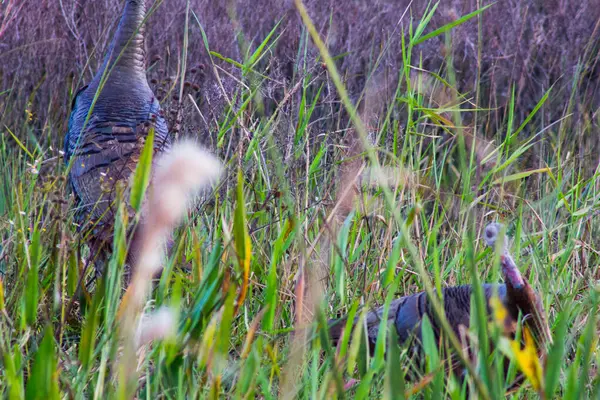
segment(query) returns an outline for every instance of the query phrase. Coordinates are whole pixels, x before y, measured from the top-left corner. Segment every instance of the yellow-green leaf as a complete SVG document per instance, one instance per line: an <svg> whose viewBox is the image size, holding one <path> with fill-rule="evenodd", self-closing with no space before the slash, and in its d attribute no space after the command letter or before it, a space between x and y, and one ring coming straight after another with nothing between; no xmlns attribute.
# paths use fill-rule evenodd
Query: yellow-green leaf
<svg viewBox="0 0 600 400"><path fill-rule="evenodd" d="M130 206L137 212L139 212L145 194L149 183L150 178L153 154L154 132L154 127L151 127L145 141L144 147L141 153L133 178L130 196Z"/></svg>
<svg viewBox="0 0 600 400"><path fill-rule="evenodd" d="M515 341L511 341L511 347L517 363L520 369L531 383L534 389L539 392L543 389L543 373L541 364L537 354L535 343L529 329L524 328L525 347L522 350L519 342Z"/></svg>
<svg viewBox="0 0 600 400"><path fill-rule="evenodd" d="M504 305L500 300L498 296L493 296L490 300L490 305L492 310L493 318L496 324L501 327L505 325L504 324L508 314L507 310Z"/></svg>
<svg viewBox="0 0 600 400"><path fill-rule="evenodd" d="M3 312L5 309L5 300L3 284L1 277L0 280L0 312Z"/></svg>
<svg viewBox="0 0 600 400"><path fill-rule="evenodd" d="M250 269L251 251L251 241L248 231L243 188L243 178L241 170L238 173L237 197L234 217L233 234L238 262L243 278L242 285L237 302L236 310L243 302L247 293Z"/></svg>
<svg viewBox="0 0 600 400"><path fill-rule="evenodd" d="M59 387L59 379L60 371L57 360L56 347L51 326L47 326L43 338L36 352L27 385L25 394L27 399L38 399L57 400L60 398Z"/></svg>
<svg viewBox="0 0 600 400"><path fill-rule="evenodd" d="M495 180L492 184L495 185L512 181L519 180L534 174L541 173L548 173L550 172L550 168L546 167L544 168L530 170L514 174L508 175L504 177Z"/></svg>

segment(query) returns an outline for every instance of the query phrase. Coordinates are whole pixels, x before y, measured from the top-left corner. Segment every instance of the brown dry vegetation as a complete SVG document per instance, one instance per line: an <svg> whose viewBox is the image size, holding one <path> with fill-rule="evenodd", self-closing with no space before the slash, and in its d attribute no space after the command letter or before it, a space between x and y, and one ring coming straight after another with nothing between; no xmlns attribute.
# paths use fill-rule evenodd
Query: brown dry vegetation
<svg viewBox="0 0 600 400"><path fill-rule="evenodd" d="M598 115L594 113L600 104L600 69L598 51L600 47L600 0L577 0L529 1L501 0L481 16L481 32L475 19L451 31L451 53L458 89L474 100L478 88L478 107L495 109L481 121L492 136L503 127L504 110L510 98L511 85L516 85L516 117L519 124L549 88L554 86L550 100L545 105L535 129L539 129L563 116L571 99L575 122L593 125L583 130L597 131ZM0 91L5 92L0 101L0 110L6 123L20 114L6 109L7 105L22 110L32 110L36 121L34 134L52 125L59 132L64 131L73 90L90 79L99 62L121 9L121 2L116 0L92 1L46 1L4 2L4 21L0 30ZM306 40L302 24L291 1L210 1L192 0L189 5L206 32L210 49L234 60L244 60L247 47L254 48L281 21L276 33L279 37L271 52L272 58L263 62L267 75L273 79L261 89L270 110L270 100L280 101L293 86L302 70L318 67L313 46L306 58L298 57L301 41ZM402 62L400 33L408 28L409 17L421 18L428 1L379 1L370 2L341 1L307 1L308 10L334 55L339 55L338 66L345 74L346 84L356 99L376 65L394 80ZM162 59L151 64L152 74L159 81L176 74L181 57L186 5L186 0L169 0L163 2L150 20L148 43L149 60ZM207 121L197 118L197 113L187 113L184 130L205 136L211 117L215 118L227 103L210 68L206 68L191 79L201 87L198 97ZM416 54L421 54L423 68L447 77L448 44L443 35L418 45ZM474 0L441 1L428 28L432 30L474 10L482 4ZM188 66L211 65L198 24L192 19L189 32ZM230 97L237 82L238 70L213 57L217 65L232 73L232 78L221 70L220 76ZM322 108L316 119L333 110L326 103L336 98L322 95ZM56 146L63 139L55 134Z"/></svg>

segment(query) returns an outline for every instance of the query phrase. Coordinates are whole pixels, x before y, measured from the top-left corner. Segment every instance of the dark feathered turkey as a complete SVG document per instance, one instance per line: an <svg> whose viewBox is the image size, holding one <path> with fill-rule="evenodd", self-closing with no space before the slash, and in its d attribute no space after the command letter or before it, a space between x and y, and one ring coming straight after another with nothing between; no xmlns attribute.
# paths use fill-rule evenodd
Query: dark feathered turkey
<svg viewBox="0 0 600 400"><path fill-rule="evenodd" d="M114 203L117 183L123 183L125 187L136 166L146 138L151 127L155 129L154 155L168 147L171 141L159 104L148 84L145 69L144 30L145 5L143 0L127 0L123 14L102 65L90 83L79 91L74 99L64 146L66 162L71 164L69 181L77 201L76 217L81 228L89 237L92 251L100 251L112 244L113 225L116 211Z"/></svg>
<svg viewBox="0 0 600 400"><path fill-rule="evenodd" d="M505 326L509 332L515 329L520 313L537 340L539 350L543 351L546 342L550 340L550 333L540 297L532 288L526 279L522 276L509 253L506 249L501 256L502 272L505 280L505 284L483 284L485 298L488 304L489 313L489 302L495 290L509 313ZM435 334L439 336L440 332L439 325L426 293L421 292L396 299L390 305L388 315L389 326L395 329L401 343L412 337L420 339L420 328L423 317L427 315L432 324ZM455 286L442 289L444 309L446 317L455 334L459 334L460 326L469 327L470 317L471 296L473 289L471 285ZM369 344L373 350L377 339L381 318L383 314L383 306L368 312L366 322ZM330 321L330 334L335 344L341 339L347 321L343 318L338 320ZM487 226L485 232L485 240L492 248L503 226L495 223Z"/></svg>

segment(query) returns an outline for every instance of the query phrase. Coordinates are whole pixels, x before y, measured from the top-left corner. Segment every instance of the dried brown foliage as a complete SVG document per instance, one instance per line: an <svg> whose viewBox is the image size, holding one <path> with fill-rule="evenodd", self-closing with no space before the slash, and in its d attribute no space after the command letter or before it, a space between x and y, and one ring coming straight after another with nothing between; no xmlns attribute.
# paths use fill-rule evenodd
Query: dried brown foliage
<svg viewBox="0 0 600 400"><path fill-rule="evenodd" d="M600 0L498 1L482 15L481 44L478 39L478 26L476 18L452 30L452 54L458 89L474 98L476 86L482 91L478 106L494 108L487 125L491 133L501 128L504 109L510 98L511 85L516 84L516 108L518 121L522 121L547 89L555 85L551 100L544 111L542 125L554 121L564 114L572 91L577 105L573 112L587 116L573 120L594 120L593 112L600 104L598 49L600 45ZM21 116L24 110L32 110L38 131L51 128L64 133L71 98L76 88L89 80L99 63L121 10L122 2L117 0L90 1L84 0L4 3L0 48L0 92L7 91L0 100L0 110L6 122L11 123L11 116ZM401 67L401 32L407 29L410 17L419 20L429 1L311 1L306 1L309 12L334 54L341 55L337 63L345 74L347 86L357 99L377 59L381 56L381 66L393 72ZM262 87L268 111L273 109L297 81L302 60L298 59L298 50L304 37L302 24L291 1L222 1L192 0L191 7L207 34L211 49L234 60L243 60L247 51L260 43L277 22L282 21L277 33L281 36L263 65L273 80ZM189 89L199 104L202 118L196 111L185 113L184 133L205 134L227 105L236 85L239 71L223 62L216 60L223 87L218 83L194 16L190 20L188 62ZM150 75L159 85L170 86L163 81L176 75L182 52L186 0L167 0L150 19L147 43ZM421 55L423 68L445 75L448 48L443 35L417 46L415 55ZM481 4L476 0L442 0L428 28L430 31L474 10ZM316 68L316 51L312 46L306 66ZM195 76L189 71L201 64L206 68ZM323 105L320 116L332 110ZM336 95L331 93L326 99L330 102ZM53 135L60 144L62 136ZM478 61L478 47L483 53Z"/></svg>

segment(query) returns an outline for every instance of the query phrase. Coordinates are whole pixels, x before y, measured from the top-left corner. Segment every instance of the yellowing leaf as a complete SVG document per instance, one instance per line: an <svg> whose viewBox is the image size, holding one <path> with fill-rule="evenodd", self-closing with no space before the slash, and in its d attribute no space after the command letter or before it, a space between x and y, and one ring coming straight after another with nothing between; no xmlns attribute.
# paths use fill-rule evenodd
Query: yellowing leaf
<svg viewBox="0 0 600 400"><path fill-rule="evenodd" d="M242 270L243 279L242 284L236 305L236 312L245 299L248 288L251 256L252 251L251 246L251 240L248 231L243 188L243 179L241 169L238 173L237 197L234 218L233 233L238 262L239 265Z"/></svg>
<svg viewBox="0 0 600 400"><path fill-rule="evenodd" d="M534 174L545 173L549 173L551 170L547 167L544 168L536 169L526 171L505 176L496 180L492 182L492 185L495 185L509 182L522 179L529 176Z"/></svg>
<svg viewBox="0 0 600 400"><path fill-rule="evenodd" d="M428 115L435 123L451 128L455 127L453 123L451 121L444 117L439 113L432 109L423 109L424 113Z"/></svg>
<svg viewBox="0 0 600 400"><path fill-rule="evenodd" d="M543 387L543 373L540 361L538 357L535 342L528 328L524 328L525 347L522 350L519 342L512 340L511 345L517 364L526 377L530 380L534 389L539 392Z"/></svg>
<svg viewBox="0 0 600 400"><path fill-rule="evenodd" d="M211 361L214 349L215 339L216 334L217 330L217 326L219 315L215 314L206 328L203 334L201 344L198 350L197 358L200 366L205 367L209 367L209 364Z"/></svg>
<svg viewBox="0 0 600 400"><path fill-rule="evenodd" d="M248 357L252 348L252 344L257 331L258 331L259 324L266 312L266 308L263 308L255 317L249 327L241 354L241 358L244 359Z"/></svg>
<svg viewBox="0 0 600 400"><path fill-rule="evenodd" d="M496 324L503 327L505 321L508 314L506 309L504 305L497 296L493 296L490 300L490 305L492 309L493 313L493 318Z"/></svg>
<svg viewBox="0 0 600 400"><path fill-rule="evenodd" d="M131 284L127 289L124 294L119 305L117 312L117 319L120 320L124 317L125 313L131 302L131 298L133 297L133 294L132 294L135 289L133 284Z"/></svg>

